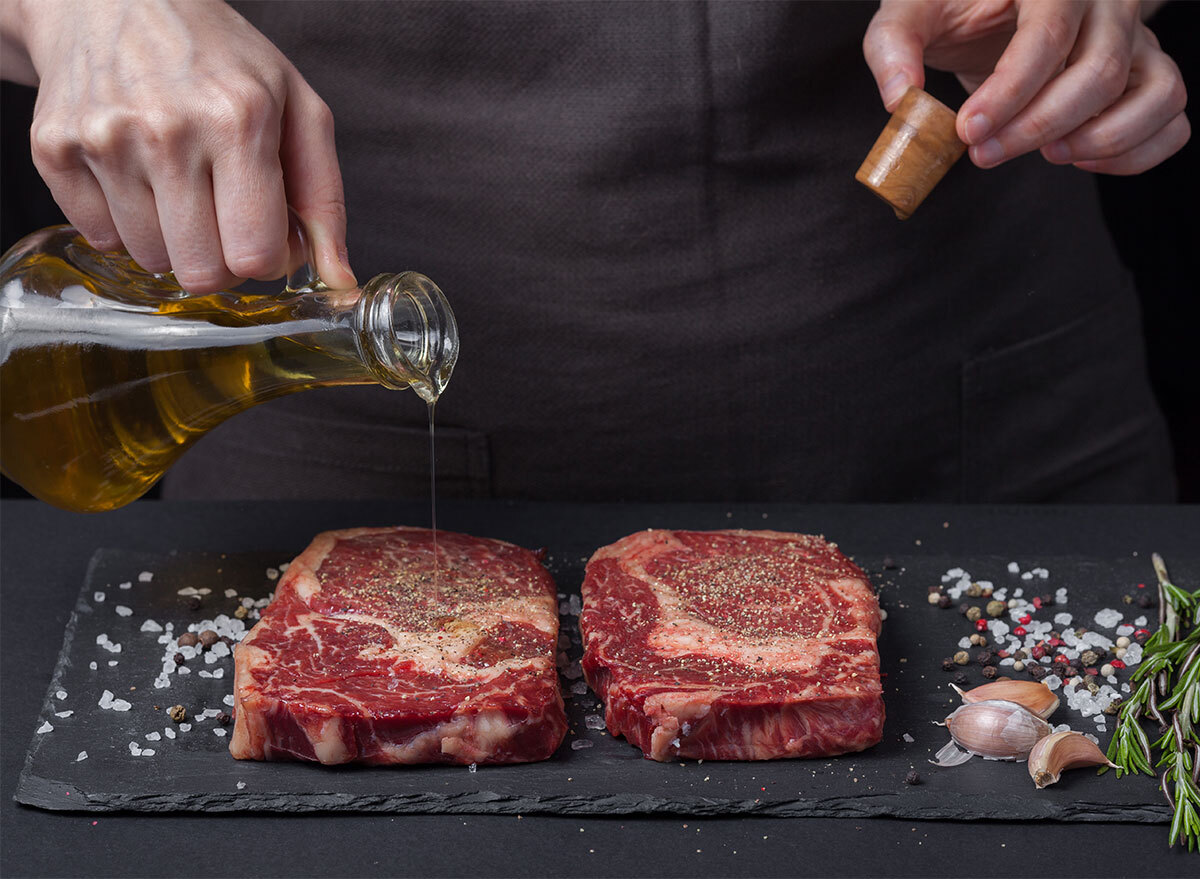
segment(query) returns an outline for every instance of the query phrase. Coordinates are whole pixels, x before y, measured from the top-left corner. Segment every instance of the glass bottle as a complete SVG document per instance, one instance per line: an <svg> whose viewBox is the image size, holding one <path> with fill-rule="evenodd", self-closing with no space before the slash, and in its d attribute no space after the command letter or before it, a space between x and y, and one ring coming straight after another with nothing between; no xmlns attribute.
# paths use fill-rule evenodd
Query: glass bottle
<svg viewBox="0 0 1200 879"><path fill-rule="evenodd" d="M235 291L191 296L170 276L145 272L126 254L96 252L72 227L58 226L36 232L17 243L0 261L0 470L39 499L68 510L87 512L113 509L140 497L200 436L224 420L258 403L311 388L378 383L391 389L411 388L431 406L445 388L459 353L457 326L450 306L434 282L416 272L377 275L359 289L334 291L325 287L307 264L290 277L283 294L267 295ZM308 249L295 222L290 242L296 266Z"/></svg>

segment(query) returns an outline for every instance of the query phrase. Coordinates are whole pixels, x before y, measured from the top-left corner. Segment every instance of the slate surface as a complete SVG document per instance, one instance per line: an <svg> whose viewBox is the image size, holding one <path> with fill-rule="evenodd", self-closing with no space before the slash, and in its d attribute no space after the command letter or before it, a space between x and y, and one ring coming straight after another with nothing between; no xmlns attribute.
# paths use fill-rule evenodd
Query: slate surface
<svg viewBox="0 0 1200 879"><path fill-rule="evenodd" d="M1120 596L1153 579L1148 559L1060 557L1016 559L1024 569L1038 564L1051 570L1050 580L1023 581L1005 571L1009 558L893 554L897 570L883 570L883 557L855 556L877 585L888 617L881 643L888 715L883 742L866 753L833 759L760 763L682 762L659 764L643 759L636 749L586 725L585 717L603 713L593 694L571 692L579 678L563 677L571 730L556 756L542 763L508 767L327 768L313 765L233 761L213 719L193 719L204 708L229 710L221 700L232 691L232 658L210 665L194 659L188 676L172 675L169 689L154 689L163 651L158 632L139 631L147 618L182 631L191 623L233 612L242 598L264 598L274 585L265 572L291 553L152 554L100 549L92 559L39 720L51 722L54 731L34 734L16 795L17 802L48 809L167 811L323 811L610 815L648 813L693 815L868 816L963 820L984 818L1164 822L1169 813L1154 780L1074 771L1055 787L1036 793L1023 766L974 760L949 770L925 762L947 739L945 731L932 725L957 704L939 664L972 629L960 614L928 605L925 592L950 567L963 566L976 578L1044 593L1066 585L1072 596L1064 610L1089 625L1096 609L1121 606ZM547 562L564 595L577 594L589 545L551 546ZM144 734L175 726L164 714L176 702L188 706L193 727L173 740L148 741ZM1200 580L1200 560L1170 558L1172 573L1180 583ZM177 590L187 587L211 589L199 611L188 610ZM133 704L128 712L101 710L97 704L105 688ZM1089 733L1096 725L1063 707L1052 720ZM580 654L575 616L563 614L563 631L571 637L570 660ZM95 643L101 633L123 646L117 655ZM154 756L131 756L129 742L155 750ZM904 785L904 776L915 767L923 783ZM968 669L974 683L984 683L978 667ZM142 571L153 572L152 583L138 582ZM199 676L223 668L221 679ZM118 604L134 612L120 617ZM72 709L68 719L53 714Z"/></svg>

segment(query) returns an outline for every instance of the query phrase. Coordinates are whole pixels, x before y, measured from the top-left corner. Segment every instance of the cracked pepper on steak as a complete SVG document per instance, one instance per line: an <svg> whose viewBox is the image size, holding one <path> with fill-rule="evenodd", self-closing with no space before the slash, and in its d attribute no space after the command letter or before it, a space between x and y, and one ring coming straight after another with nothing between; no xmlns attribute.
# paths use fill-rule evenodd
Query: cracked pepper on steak
<svg viewBox="0 0 1200 879"><path fill-rule="evenodd" d="M582 664L589 685L604 700L607 729L637 745L647 757L664 762L675 758L744 760L825 756L860 751L877 743L882 735L884 712L876 638L881 626L877 600L863 572L833 545L820 537L771 531L726 530L709 532L646 530L599 549L587 563L580 623L586 648Z"/></svg>
<svg viewBox="0 0 1200 879"><path fill-rule="evenodd" d="M425 528L355 528L322 533L290 564L262 618L235 651L235 727L229 749L235 758L264 760L295 759L329 763L512 763L545 759L558 748L567 727L555 664L558 624L554 581L532 552L505 542L442 531L437 532L438 572L434 575L432 533Z"/></svg>

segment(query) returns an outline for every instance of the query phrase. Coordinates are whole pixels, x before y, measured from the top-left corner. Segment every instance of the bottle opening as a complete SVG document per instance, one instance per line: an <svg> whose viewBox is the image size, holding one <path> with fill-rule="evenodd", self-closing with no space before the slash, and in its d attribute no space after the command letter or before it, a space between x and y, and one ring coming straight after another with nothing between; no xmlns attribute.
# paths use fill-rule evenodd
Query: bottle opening
<svg viewBox="0 0 1200 879"><path fill-rule="evenodd" d="M395 389L410 387L426 402L435 402L447 386L458 356L459 345L457 325L449 304L439 288L426 276L410 271L397 274L376 276L364 286L359 309L359 336L365 359L382 384Z"/></svg>

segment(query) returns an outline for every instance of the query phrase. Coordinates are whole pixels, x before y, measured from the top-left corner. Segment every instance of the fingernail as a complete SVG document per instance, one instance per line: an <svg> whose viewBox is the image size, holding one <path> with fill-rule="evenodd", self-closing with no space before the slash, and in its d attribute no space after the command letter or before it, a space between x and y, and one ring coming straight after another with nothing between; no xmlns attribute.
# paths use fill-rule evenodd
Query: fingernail
<svg viewBox="0 0 1200 879"><path fill-rule="evenodd" d="M1069 148L1064 141L1060 139L1044 146L1042 152L1046 159L1054 163L1065 163L1069 162L1071 153Z"/></svg>
<svg viewBox="0 0 1200 879"><path fill-rule="evenodd" d="M909 85L909 80L907 75L903 73L899 73L890 78L883 86L882 91L885 107L889 109L893 109L903 96Z"/></svg>
<svg viewBox="0 0 1200 879"><path fill-rule="evenodd" d="M998 140L993 138L977 146L971 148L972 152L972 158L976 164L982 167L990 167L1001 162L1005 156L1005 150Z"/></svg>
<svg viewBox="0 0 1200 879"><path fill-rule="evenodd" d="M965 127L965 131L967 142L971 144L980 144L991 133L992 125L991 121L985 114L974 114L967 119Z"/></svg>

